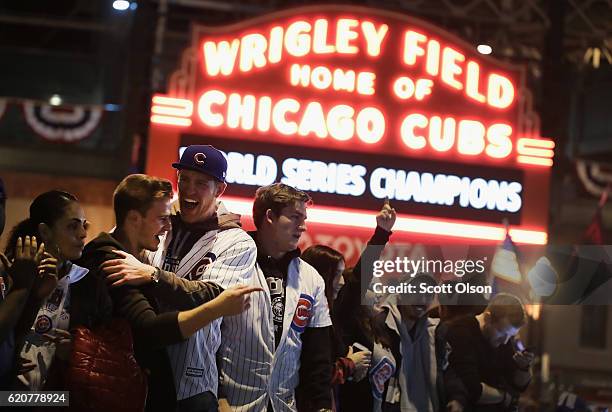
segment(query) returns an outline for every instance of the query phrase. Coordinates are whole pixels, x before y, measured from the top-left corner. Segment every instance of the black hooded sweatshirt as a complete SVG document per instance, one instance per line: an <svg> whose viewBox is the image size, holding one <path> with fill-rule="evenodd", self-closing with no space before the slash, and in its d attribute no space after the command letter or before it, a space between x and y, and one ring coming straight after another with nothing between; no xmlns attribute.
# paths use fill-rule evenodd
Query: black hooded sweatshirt
<svg viewBox="0 0 612 412"><path fill-rule="evenodd" d="M164 302L187 310L215 298L223 289L212 283L183 280L168 272L160 271L160 282L142 287L124 286L108 288L113 304L113 315L127 319L131 326L134 340L135 357L140 365L149 374L148 385L147 410L174 410L176 403L176 394L170 360L164 347L184 340L178 324L178 310L161 313L158 299L165 297ZM99 266L107 260L119 258L111 251L116 250L126 251L126 248L109 233L101 233L85 247L83 255L78 264L89 269L97 277L104 279L106 276Z"/></svg>

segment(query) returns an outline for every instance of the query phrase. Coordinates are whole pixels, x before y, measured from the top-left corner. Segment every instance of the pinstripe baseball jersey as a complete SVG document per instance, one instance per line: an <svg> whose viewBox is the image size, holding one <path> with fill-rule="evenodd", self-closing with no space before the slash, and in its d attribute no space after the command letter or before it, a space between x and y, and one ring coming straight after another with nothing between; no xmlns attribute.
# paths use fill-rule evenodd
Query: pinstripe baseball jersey
<svg viewBox="0 0 612 412"><path fill-rule="evenodd" d="M297 411L294 393L299 380L300 357L302 348L301 333L308 327L326 327L332 325L326 298L323 279L313 267L298 257L290 261L287 277L285 309L282 335L279 345L275 351L275 340L273 316L270 293L265 275L257 263L257 275L252 277L251 284L263 288L264 292L251 294L251 308L240 315L224 318L222 325L222 342L218 355L221 380L220 395L226 398L235 412L265 412L270 401L275 412Z"/></svg>
<svg viewBox="0 0 612 412"><path fill-rule="evenodd" d="M172 240L173 232L168 232L157 252L153 255L152 264L165 270L171 269L177 276L213 282L225 288L238 284L248 284L255 273L256 247L252 238L241 229L236 228L221 231L213 230L205 233L173 267L164 267L164 262L169 263L166 257L168 246ZM217 394L218 384L218 372L216 362L216 354L221 341L220 331L221 319L217 319L198 331L184 342L172 345L167 348L173 370L177 399L182 400L207 391Z"/></svg>

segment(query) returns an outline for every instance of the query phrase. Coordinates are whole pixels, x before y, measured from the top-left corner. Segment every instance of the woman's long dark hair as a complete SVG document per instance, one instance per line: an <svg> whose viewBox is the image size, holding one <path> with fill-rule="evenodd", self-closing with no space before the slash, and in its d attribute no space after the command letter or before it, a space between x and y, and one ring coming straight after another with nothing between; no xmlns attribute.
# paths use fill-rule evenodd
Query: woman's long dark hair
<svg viewBox="0 0 612 412"><path fill-rule="evenodd" d="M41 237L38 229L39 223L44 223L51 227L63 216L68 206L73 202L79 201L75 196L67 192L58 190L53 190L43 193L36 197L30 206L28 218L20 222L12 229L5 251L6 256L12 260L18 237L35 236L40 243Z"/></svg>
<svg viewBox="0 0 612 412"><path fill-rule="evenodd" d="M315 268L323 278L325 283L325 291L328 302L328 305L331 311L333 304L333 283L339 263L344 261L344 257L341 253L330 247L322 245L315 245L308 248L302 253L301 258Z"/></svg>

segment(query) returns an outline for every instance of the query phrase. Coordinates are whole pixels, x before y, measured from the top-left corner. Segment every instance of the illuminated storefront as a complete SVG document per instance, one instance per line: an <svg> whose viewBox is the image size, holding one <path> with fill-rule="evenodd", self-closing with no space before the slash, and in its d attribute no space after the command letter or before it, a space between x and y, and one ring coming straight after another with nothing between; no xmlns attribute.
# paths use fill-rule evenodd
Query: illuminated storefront
<svg viewBox="0 0 612 412"><path fill-rule="evenodd" d="M340 6L316 6L283 11L225 27L193 27L192 47L186 50L176 72L171 76L167 94L153 96L147 173L176 179L170 164L177 159L180 148L194 143L211 144L224 151L229 159L228 186L224 199L232 210L248 216L255 188L279 180L309 192L314 197L306 243L327 243L351 255L366 240L375 224L373 216L387 196L399 214L393 240L408 242L500 242L504 236L503 219L508 219L515 242L545 245L547 238L548 183L555 143L539 136L539 126L521 68L508 66L476 52L473 46L432 25L407 16L374 9Z"/></svg>

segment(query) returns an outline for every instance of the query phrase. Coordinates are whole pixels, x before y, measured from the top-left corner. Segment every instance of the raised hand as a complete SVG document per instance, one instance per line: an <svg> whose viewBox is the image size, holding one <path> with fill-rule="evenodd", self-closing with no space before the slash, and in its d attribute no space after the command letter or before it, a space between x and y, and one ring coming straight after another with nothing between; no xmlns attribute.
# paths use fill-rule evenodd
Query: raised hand
<svg viewBox="0 0 612 412"><path fill-rule="evenodd" d="M35 236L26 236L22 241L22 237L18 237L15 250L15 261L19 260L23 260L32 261L38 265L42 258L44 251L44 244L42 241L38 247L37 240Z"/></svg>
<svg viewBox="0 0 612 412"><path fill-rule="evenodd" d="M17 241L14 254L15 258L11 266L7 260L3 259L3 266L9 266L7 270L11 277L14 289L29 289L36 278L37 268L44 253L44 243L37 245L36 237L32 237L26 236L25 238L19 237Z"/></svg>
<svg viewBox="0 0 612 412"><path fill-rule="evenodd" d="M395 209L390 206L388 198L386 197L382 208L377 215L376 218L377 225L388 232L392 230L396 220L396 213Z"/></svg>

